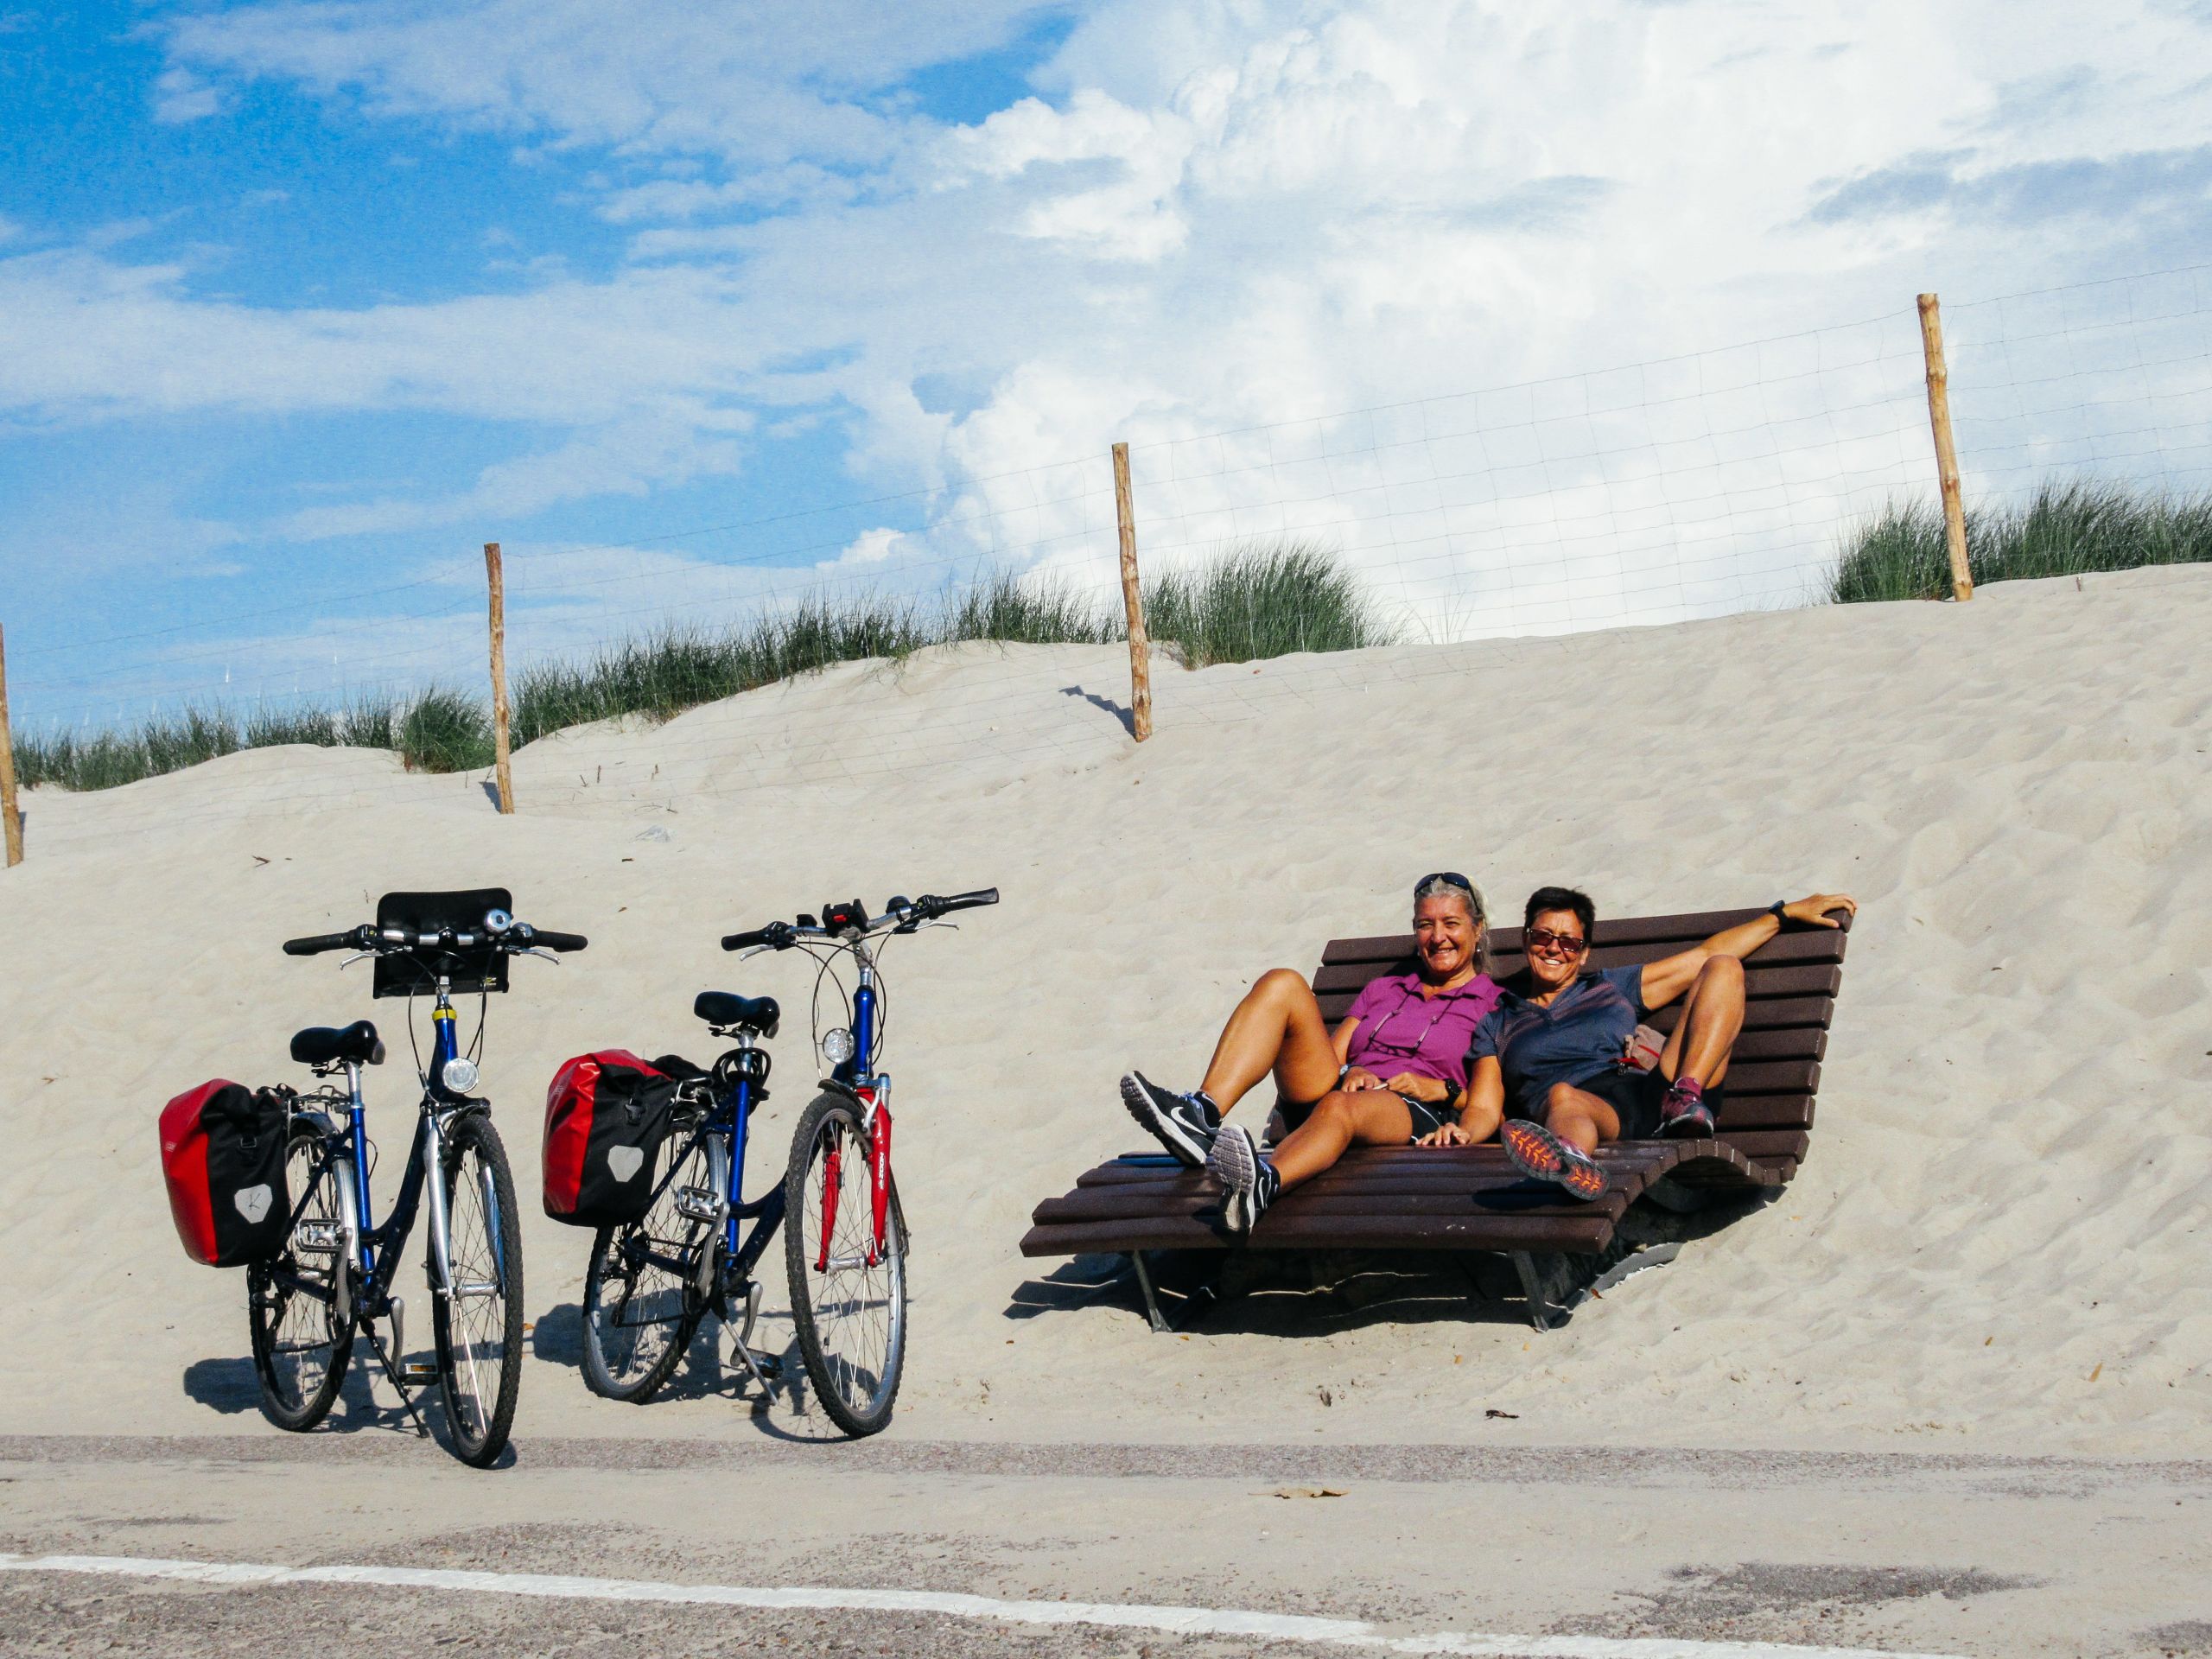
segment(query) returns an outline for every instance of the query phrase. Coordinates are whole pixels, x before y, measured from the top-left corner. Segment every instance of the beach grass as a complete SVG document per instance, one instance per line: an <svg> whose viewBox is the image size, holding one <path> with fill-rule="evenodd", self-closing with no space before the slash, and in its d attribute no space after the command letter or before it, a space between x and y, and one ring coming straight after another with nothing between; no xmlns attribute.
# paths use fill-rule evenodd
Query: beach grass
<svg viewBox="0 0 2212 1659"><path fill-rule="evenodd" d="M410 700L372 696L338 710L307 703L258 707L242 718L223 705L199 705L149 715L133 727L81 732L64 728L15 734L13 747L19 786L49 785L79 791L111 788L180 770L245 749L292 745L390 748L411 769L440 773L490 765L492 744L488 715L479 703L455 690L436 687Z"/></svg>
<svg viewBox="0 0 2212 1659"><path fill-rule="evenodd" d="M1235 544L1205 565L1190 570L1168 572L1146 583L1143 601L1147 629L1154 641L1173 645L1189 668L1260 660L1303 652L1332 652L1397 643L1397 631L1386 624L1353 575L1332 550L1315 542L1289 539Z"/></svg>
<svg viewBox="0 0 2212 1659"><path fill-rule="evenodd" d="M931 645L969 642L1106 645L1127 639L1120 596L1091 597L1065 580L986 568L927 598L867 591L810 594L784 608L762 610L728 628L672 626L575 657L530 664L515 677L511 732L518 747L571 726L635 714L664 721L689 709L849 661L902 658ZM435 686L410 696L369 694L338 708L302 701L257 708L243 719L221 706L192 707L116 730L18 734L14 742L20 781L85 790L114 787L245 748L288 744L391 749L413 770L443 773L490 766L493 743L485 701L450 687ZM1286 539L1234 543L1193 569L1162 573L1144 584L1149 635L1192 668L1391 643L1396 637L1337 553L1318 542Z"/></svg>
<svg viewBox="0 0 2212 1659"><path fill-rule="evenodd" d="M2177 495L2092 480L2045 484L2028 502L1974 509L1966 514L1969 569L1975 585L2212 560L2212 495ZM1839 603L1948 597L1951 583L1944 521L1938 504L1921 500L1891 504L1852 532L1833 573L1827 597Z"/></svg>

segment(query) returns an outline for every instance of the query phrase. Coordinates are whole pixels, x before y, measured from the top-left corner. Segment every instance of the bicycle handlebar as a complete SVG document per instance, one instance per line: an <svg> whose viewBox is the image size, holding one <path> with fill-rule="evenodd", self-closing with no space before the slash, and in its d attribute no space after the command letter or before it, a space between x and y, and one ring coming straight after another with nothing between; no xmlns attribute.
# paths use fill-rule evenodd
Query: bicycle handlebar
<svg viewBox="0 0 2212 1659"><path fill-rule="evenodd" d="M559 952L569 952L586 949L588 942L585 936L531 928L527 925L518 925L513 931L522 936L525 946L543 948Z"/></svg>
<svg viewBox="0 0 2212 1659"><path fill-rule="evenodd" d="M309 956L346 948L368 948L364 935L372 935L374 930L365 925L349 932L321 936L311 936L285 940L282 948L286 955Z"/></svg>
<svg viewBox="0 0 2212 1659"><path fill-rule="evenodd" d="M367 923L346 932L284 940L282 950L291 956L310 956L334 950L350 950L382 954L421 950L469 950L486 948L514 954L538 948L565 953L588 948L586 936L538 929L524 923L515 923L503 933L494 935L481 930L457 931L448 929L436 933L410 932L403 929L379 929Z"/></svg>
<svg viewBox="0 0 2212 1659"><path fill-rule="evenodd" d="M855 937L865 938L880 931L906 930L956 911L998 904L998 889L992 887L949 896L925 895L911 901L896 900ZM839 939L845 937L819 926L806 927L782 921L722 937L721 948L728 952L764 946L782 951L808 939Z"/></svg>

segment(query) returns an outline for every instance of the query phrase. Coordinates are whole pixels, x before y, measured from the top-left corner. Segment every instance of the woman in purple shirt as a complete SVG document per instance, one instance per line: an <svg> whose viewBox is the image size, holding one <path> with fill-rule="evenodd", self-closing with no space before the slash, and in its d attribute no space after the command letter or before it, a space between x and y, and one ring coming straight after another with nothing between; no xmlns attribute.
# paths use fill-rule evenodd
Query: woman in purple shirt
<svg viewBox="0 0 2212 1659"><path fill-rule="evenodd" d="M1455 872L1424 877L1414 890L1415 973L1372 980L1332 1033L1306 978L1281 968L1264 974L1231 1014L1199 1089L1185 1093L1166 1091L1132 1070L1122 1081L1122 1095L1131 1115L1186 1166L1208 1168L1225 1189L1224 1222L1234 1233L1245 1234L1277 1195L1334 1164L1350 1144L1407 1145L1439 1129L1467 1082L1466 1055L1475 1028L1497 1004L1500 989L1486 973L1484 904L1474 885ZM1262 1078L1273 1074L1289 1134L1271 1153L1262 1153L1243 1125L1224 1123L1223 1116Z"/></svg>

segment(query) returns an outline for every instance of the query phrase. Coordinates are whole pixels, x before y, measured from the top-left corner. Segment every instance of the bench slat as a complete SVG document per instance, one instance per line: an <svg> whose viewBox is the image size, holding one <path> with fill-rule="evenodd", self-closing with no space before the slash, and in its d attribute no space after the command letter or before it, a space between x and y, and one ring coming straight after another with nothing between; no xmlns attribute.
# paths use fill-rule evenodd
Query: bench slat
<svg viewBox="0 0 2212 1659"><path fill-rule="evenodd" d="M1745 1033L1791 1030L1827 1030L1832 1021L1834 1002L1833 996L1778 997L1754 997L1746 1003ZM1682 1004L1678 1001L1648 1016L1648 1024L1669 1034L1679 1022ZM1745 1052L1739 1042L1737 1052Z"/></svg>
<svg viewBox="0 0 2212 1659"><path fill-rule="evenodd" d="M1801 1160L1809 1147L1809 1134L1803 1130L1723 1130L1714 1137L1734 1148L1747 1159L1762 1161Z"/></svg>
<svg viewBox="0 0 2212 1659"><path fill-rule="evenodd" d="M1330 1217L1306 1225L1291 1224L1273 1212L1262 1218L1250 1242L1255 1248L1346 1249L1494 1249L1596 1253L1610 1240L1614 1224L1600 1216L1582 1220L1486 1216L1471 1212L1461 1218L1430 1217L1408 1220L1381 1217ZM1023 1255L1037 1256L1162 1249L1225 1249L1231 1243L1203 1223L1186 1217L1156 1217L1139 1220L1064 1224L1033 1227L1020 1243Z"/></svg>
<svg viewBox="0 0 2212 1659"><path fill-rule="evenodd" d="M1813 1096L1801 1093L1764 1096L1729 1096L1724 1099L1717 1126L1723 1133L1754 1129L1810 1129L1814 1122L1815 1103Z"/></svg>
<svg viewBox="0 0 2212 1659"><path fill-rule="evenodd" d="M1746 966L1746 994L1751 1003L1747 1012L1753 1022L1759 1017L1758 1003L1769 999L1834 998L1840 984L1840 966L1834 963L1767 964L1754 957ZM1356 994L1370 979L1386 972L1412 972L1410 962L1379 964L1363 976L1348 969L1332 969L1321 970L1332 982L1315 988L1325 1017L1332 1022L1344 1016Z"/></svg>
<svg viewBox="0 0 2212 1659"><path fill-rule="evenodd" d="M1512 1217L1544 1214L1569 1217L1599 1216L1617 1221L1633 1195L1617 1192L1584 1205L1561 1198L1556 1188L1524 1187L1484 1194L1440 1190L1423 1192L1355 1191L1313 1193L1304 1187L1284 1196L1268 1212L1268 1217L1287 1224L1319 1217L1458 1217L1477 1213ZM1218 1192L1168 1193L1148 1186L1087 1187L1039 1205L1032 1220L1040 1225L1167 1217L1192 1217L1217 1212L1222 1199Z"/></svg>
<svg viewBox="0 0 2212 1659"><path fill-rule="evenodd" d="M1452 1184L1452 1190L1469 1190L1471 1185L1509 1183L1521 1179L1499 1146L1493 1142L1472 1148L1359 1147L1347 1154L1344 1161L1314 1177L1309 1186L1331 1189L1338 1184L1400 1182ZM1204 1173L1185 1169L1166 1155L1127 1154L1084 1173L1077 1185L1151 1185L1161 1190L1175 1190L1180 1183L1192 1191L1215 1191ZM1653 1141L1624 1143L1600 1149L1599 1160L1606 1168L1625 1171L1663 1167L1679 1158L1679 1143Z"/></svg>
<svg viewBox="0 0 2212 1659"><path fill-rule="evenodd" d="M1844 958L1847 935L1841 930L1805 929L1782 932L1745 961L1747 968L1765 964L1840 962ZM1363 964L1411 961L1414 941L1410 934L1344 942L1357 948L1341 951L1333 947L1323 956L1325 968L1357 968ZM1602 937L1588 955L1590 966L1611 967L1656 961L1678 953L1688 946L1681 941L1609 942ZM1520 966L1523 959L1517 945L1510 948L1492 941L1493 972L1501 974Z"/></svg>

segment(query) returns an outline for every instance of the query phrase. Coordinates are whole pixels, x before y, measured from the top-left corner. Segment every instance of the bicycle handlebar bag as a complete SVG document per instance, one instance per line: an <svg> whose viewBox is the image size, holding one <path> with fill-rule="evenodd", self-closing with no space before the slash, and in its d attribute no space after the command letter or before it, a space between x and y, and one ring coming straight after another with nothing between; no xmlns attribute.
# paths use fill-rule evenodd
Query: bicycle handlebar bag
<svg viewBox="0 0 2212 1659"><path fill-rule="evenodd" d="M591 1052L566 1061L557 1071L548 1091L543 1157L544 1212L550 1219L592 1229L628 1224L642 1217L650 1205L658 1155L671 1123L678 1081L626 1050Z"/></svg>
<svg viewBox="0 0 2212 1659"><path fill-rule="evenodd" d="M187 1255L200 1262L222 1268L274 1257L284 1244L290 1211L284 1164L289 1103L273 1090L253 1091L230 1081L212 1080L171 1099L159 1116L162 1166L174 1220Z"/></svg>

